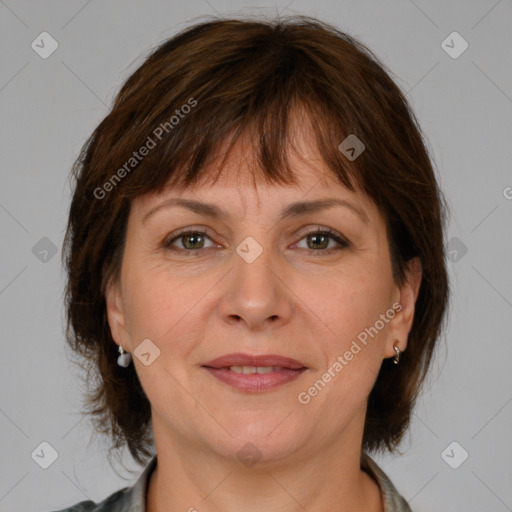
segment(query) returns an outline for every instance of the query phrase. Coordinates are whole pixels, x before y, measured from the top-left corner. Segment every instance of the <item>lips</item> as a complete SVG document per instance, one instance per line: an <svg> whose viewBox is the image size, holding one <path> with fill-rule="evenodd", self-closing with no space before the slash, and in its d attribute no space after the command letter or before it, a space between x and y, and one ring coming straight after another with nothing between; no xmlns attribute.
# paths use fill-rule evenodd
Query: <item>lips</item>
<svg viewBox="0 0 512 512"><path fill-rule="evenodd" d="M242 392L259 393L272 390L296 379L308 369L304 364L294 359L273 354L256 356L238 353L225 355L205 363L202 367L218 380Z"/></svg>
<svg viewBox="0 0 512 512"><path fill-rule="evenodd" d="M203 364L203 366L216 369L227 368L234 366L257 367L275 367L294 370L305 369L306 367L304 364L294 359L278 355L269 354L267 355L251 355L240 353L235 353L222 356Z"/></svg>

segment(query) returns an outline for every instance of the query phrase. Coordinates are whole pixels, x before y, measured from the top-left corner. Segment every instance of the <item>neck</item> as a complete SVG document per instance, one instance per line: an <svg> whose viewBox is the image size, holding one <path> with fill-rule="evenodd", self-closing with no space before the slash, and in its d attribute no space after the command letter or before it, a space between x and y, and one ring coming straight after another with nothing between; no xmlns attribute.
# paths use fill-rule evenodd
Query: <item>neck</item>
<svg viewBox="0 0 512 512"><path fill-rule="evenodd" d="M350 435L342 435L335 447L332 443L309 450L302 450L300 456L296 453L278 461L261 459L255 464L249 467L241 463L236 457L230 458L204 448L204 444L195 446L175 432L170 433L154 415L153 426L157 456L157 466L150 479L147 497L146 512L171 512L177 510L192 512L254 512L263 510L285 512L313 512L327 510L346 512L364 511L383 512L380 491L375 481L360 469L361 439Z"/></svg>

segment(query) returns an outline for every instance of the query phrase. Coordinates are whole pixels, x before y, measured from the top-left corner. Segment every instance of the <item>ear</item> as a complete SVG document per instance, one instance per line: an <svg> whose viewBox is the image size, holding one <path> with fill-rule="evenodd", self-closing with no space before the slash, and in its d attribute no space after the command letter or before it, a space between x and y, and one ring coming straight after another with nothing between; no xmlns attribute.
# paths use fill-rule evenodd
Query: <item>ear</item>
<svg viewBox="0 0 512 512"><path fill-rule="evenodd" d="M126 327L125 314L123 306L120 285L117 281L110 279L106 286L105 293L107 317L112 336L117 345L122 345L128 352L130 349L130 345L128 333Z"/></svg>
<svg viewBox="0 0 512 512"><path fill-rule="evenodd" d="M395 352L393 345L395 342L400 351L405 351L407 346L408 336L413 324L416 301L419 293L422 277L422 266L418 256L408 261L406 272L406 279L403 285L399 289L399 297L397 302L401 305L401 309L396 308L396 315L389 323L389 336L386 344L385 357L395 357Z"/></svg>

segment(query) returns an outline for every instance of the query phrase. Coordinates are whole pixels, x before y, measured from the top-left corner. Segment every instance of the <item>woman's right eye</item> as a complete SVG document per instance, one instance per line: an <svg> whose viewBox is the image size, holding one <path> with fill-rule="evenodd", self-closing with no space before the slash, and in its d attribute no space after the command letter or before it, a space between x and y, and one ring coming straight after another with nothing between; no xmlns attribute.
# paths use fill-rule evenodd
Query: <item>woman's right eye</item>
<svg viewBox="0 0 512 512"><path fill-rule="evenodd" d="M209 236L205 232L197 231L189 231L181 233L165 243L165 247L171 250L183 251L188 252L193 252L199 249L207 248L204 244L206 239L211 240ZM178 247L175 246L175 243L178 244Z"/></svg>

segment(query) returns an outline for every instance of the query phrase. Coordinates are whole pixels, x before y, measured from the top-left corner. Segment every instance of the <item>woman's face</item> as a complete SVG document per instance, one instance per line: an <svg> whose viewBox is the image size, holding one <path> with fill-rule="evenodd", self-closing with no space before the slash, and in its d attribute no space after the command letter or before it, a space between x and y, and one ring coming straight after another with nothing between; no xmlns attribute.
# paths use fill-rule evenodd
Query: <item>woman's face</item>
<svg viewBox="0 0 512 512"><path fill-rule="evenodd" d="M254 184L240 148L232 153L218 182L136 198L132 203L119 282L107 287L108 320L116 343L132 354L138 376L151 404L154 430L181 442L180 446L202 447L226 457L244 456L244 449L268 460L311 454L341 441L360 442L367 399L384 358L394 356L393 341L398 338L401 351L405 349L419 281L399 288L393 280L384 218L365 194L348 190L334 179L316 151L304 145L303 160L291 158L298 185ZM295 360L298 365L276 360L259 361L265 373L242 374L240 366L252 366L250 359L210 363L217 358L232 354L251 356L275 355Z"/></svg>

